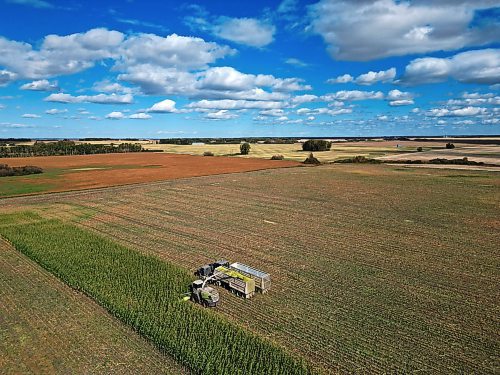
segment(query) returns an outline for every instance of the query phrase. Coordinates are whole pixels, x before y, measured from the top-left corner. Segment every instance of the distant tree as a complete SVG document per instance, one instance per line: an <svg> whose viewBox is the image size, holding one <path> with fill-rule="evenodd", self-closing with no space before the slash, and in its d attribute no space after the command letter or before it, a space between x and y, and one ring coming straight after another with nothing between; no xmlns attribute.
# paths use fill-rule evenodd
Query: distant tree
<svg viewBox="0 0 500 375"><path fill-rule="evenodd" d="M454 149L455 147L453 143L449 142L450 143L446 143L446 149Z"/></svg>
<svg viewBox="0 0 500 375"><path fill-rule="evenodd" d="M247 142L240 144L240 152L242 155L246 155L249 154L251 147L249 143Z"/></svg>
<svg viewBox="0 0 500 375"><path fill-rule="evenodd" d="M423 150L423 148L422 147L418 147L417 150L417 152L422 152Z"/></svg>
<svg viewBox="0 0 500 375"><path fill-rule="evenodd" d="M304 152L305 151L326 151L330 150L331 146L331 142L324 140L314 139L312 140L308 140L304 142L302 146Z"/></svg>
<svg viewBox="0 0 500 375"><path fill-rule="evenodd" d="M315 157L314 157L313 153L310 153L308 157L308 158L305 159L303 163L306 164L311 164L318 165L322 163Z"/></svg>

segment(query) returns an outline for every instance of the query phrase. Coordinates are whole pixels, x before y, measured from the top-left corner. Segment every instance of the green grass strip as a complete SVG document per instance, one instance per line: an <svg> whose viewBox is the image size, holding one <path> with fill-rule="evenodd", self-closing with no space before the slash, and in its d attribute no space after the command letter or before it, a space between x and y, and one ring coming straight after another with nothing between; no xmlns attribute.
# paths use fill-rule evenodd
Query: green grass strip
<svg viewBox="0 0 500 375"><path fill-rule="evenodd" d="M26 215L0 215L0 234L10 241L17 249L74 288L92 297L112 314L155 343L159 348L196 373L211 374L310 374L311 370L302 359L294 357L276 345L231 323L214 312L180 299L192 280L187 270L124 247L96 234L58 220L48 220L40 219L35 223L33 214L27 212Z"/></svg>

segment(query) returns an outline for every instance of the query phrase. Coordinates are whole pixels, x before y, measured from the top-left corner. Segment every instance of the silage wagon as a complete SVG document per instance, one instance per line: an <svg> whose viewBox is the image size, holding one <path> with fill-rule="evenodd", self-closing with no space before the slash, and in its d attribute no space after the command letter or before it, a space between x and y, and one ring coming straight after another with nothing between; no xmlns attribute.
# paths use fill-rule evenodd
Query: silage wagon
<svg viewBox="0 0 500 375"><path fill-rule="evenodd" d="M262 293L266 293L269 289L271 285L271 278L269 274L246 265L241 263L236 262L229 265L229 268L241 274L254 280L255 284L256 290Z"/></svg>
<svg viewBox="0 0 500 375"><path fill-rule="evenodd" d="M211 277L210 282L216 285L220 285L224 287L233 293L237 295L245 298L249 298L253 296L255 292L255 280L240 273L232 269L228 268L224 266L220 266L215 269L212 278Z"/></svg>

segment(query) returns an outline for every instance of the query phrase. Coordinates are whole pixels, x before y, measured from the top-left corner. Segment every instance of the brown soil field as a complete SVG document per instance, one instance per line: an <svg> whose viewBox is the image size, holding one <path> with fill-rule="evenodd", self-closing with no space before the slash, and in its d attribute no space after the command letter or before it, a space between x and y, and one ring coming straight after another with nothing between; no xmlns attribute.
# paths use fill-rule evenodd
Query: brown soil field
<svg viewBox="0 0 500 375"><path fill-rule="evenodd" d="M37 165L50 173L38 175L11 177L3 177L0 183L5 183L3 188L7 188L9 183L14 184L36 185L47 186L42 192L53 192L94 188L122 185L209 175L259 170L263 169L287 167L301 165L292 161L276 161L257 159L245 159L225 157L207 157L158 153L126 153L122 154L110 154L16 158L0 158L0 164L6 164L14 166Z"/></svg>
<svg viewBox="0 0 500 375"><path fill-rule="evenodd" d="M111 317L105 310L90 299L68 287L58 279L24 256L0 238L0 373L5 374L172 374L186 373L174 361L161 354L157 349L130 329Z"/></svg>
<svg viewBox="0 0 500 375"><path fill-rule="evenodd" d="M273 285L269 293L244 300L222 291L218 313L306 358L317 368L327 373L494 373L498 370L500 298L500 255L498 249L500 194L500 178L497 173L403 168L398 165L328 165L311 168L291 168L212 176L98 190L3 199L1 212L23 209L35 210L42 215L70 221L144 253L152 254L192 270L207 262L222 258L245 263L271 273Z"/></svg>

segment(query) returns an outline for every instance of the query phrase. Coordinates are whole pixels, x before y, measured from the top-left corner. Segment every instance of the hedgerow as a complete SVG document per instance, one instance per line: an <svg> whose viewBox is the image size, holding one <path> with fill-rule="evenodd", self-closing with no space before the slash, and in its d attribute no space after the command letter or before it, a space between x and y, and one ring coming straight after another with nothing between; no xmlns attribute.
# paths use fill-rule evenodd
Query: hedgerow
<svg viewBox="0 0 500 375"><path fill-rule="evenodd" d="M278 346L229 322L212 311L182 300L182 296L192 279L187 270L126 248L96 234L58 220L37 219L32 213L0 216L0 234L10 241L17 249L74 288L90 296L115 316L155 343L157 347L190 369L192 373L215 374L310 374L311 370L302 359L294 357Z"/></svg>
<svg viewBox="0 0 500 375"><path fill-rule="evenodd" d="M34 174L38 174L43 173L43 169L39 167L35 166L10 167L6 164L0 164L0 177L15 176L20 176Z"/></svg>

